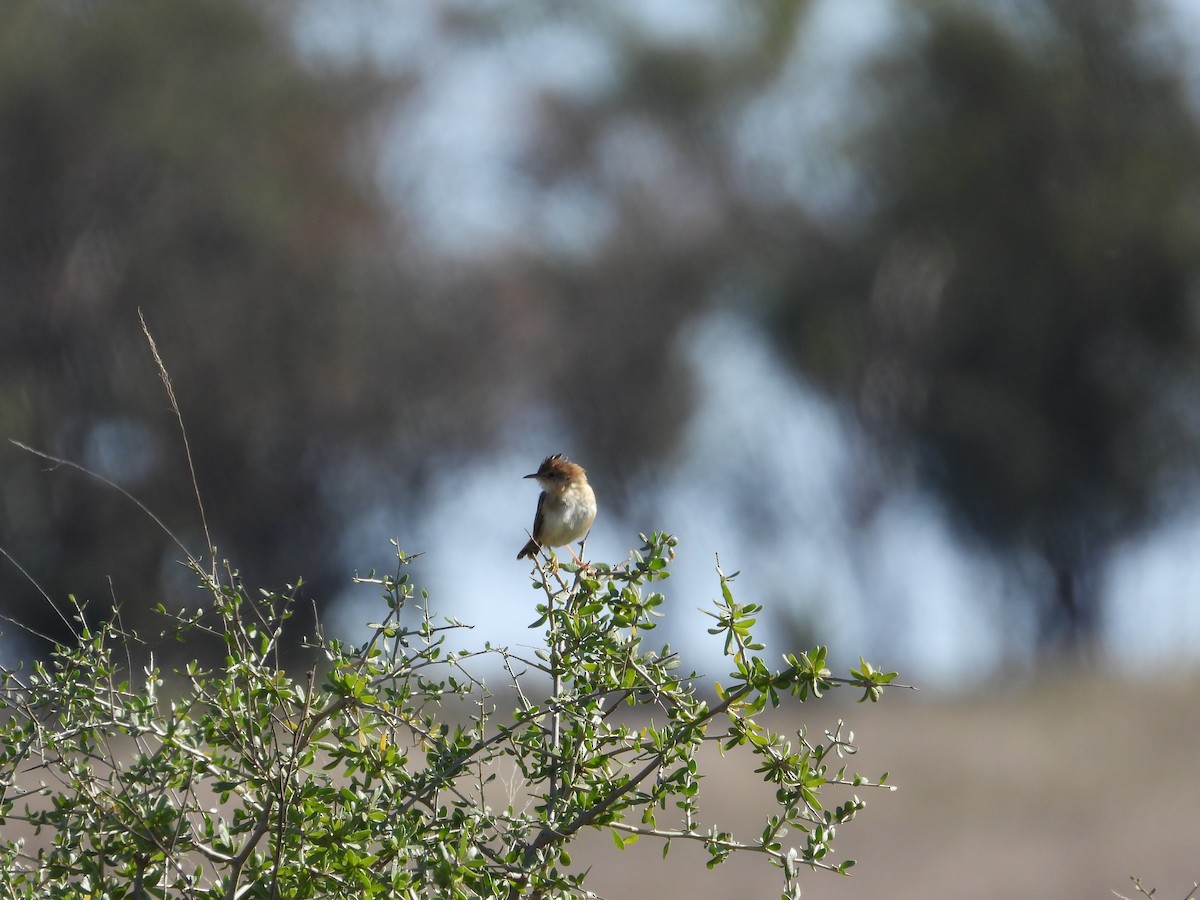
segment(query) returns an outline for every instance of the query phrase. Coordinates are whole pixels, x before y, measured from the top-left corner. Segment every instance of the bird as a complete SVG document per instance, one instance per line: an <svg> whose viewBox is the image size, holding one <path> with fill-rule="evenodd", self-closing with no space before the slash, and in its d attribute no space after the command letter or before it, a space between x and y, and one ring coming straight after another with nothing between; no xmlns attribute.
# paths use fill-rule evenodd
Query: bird
<svg viewBox="0 0 1200 900"><path fill-rule="evenodd" d="M542 491L538 499L533 527L529 539L517 556L518 560L536 555L544 546L555 547L565 546L585 537L593 524L597 511L595 494L588 482L585 470L561 454L555 454L545 458L536 472L523 477L536 479ZM568 547L573 559L579 564L579 557Z"/></svg>

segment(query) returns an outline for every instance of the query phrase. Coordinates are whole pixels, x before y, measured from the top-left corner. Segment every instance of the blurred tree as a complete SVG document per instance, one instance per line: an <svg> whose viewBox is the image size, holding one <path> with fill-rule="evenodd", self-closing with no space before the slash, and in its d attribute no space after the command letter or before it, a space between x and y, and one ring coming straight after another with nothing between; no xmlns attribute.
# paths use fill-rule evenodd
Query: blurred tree
<svg viewBox="0 0 1200 900"><path fill-rule="evenodd" d="M725 297L766 299L774 334L799 368L851 403L881 436L916 460L922 480L979 539L1005 553L1036 549L1058 576L1044 634L1085 634L1096 619L1087 581L1114 540L1151 521L1194 451L1197 134L1168 41L1143 2L1038 0L1002 5L914 2L898 5L909 25L852 112L872 112L856 151L867 188L852 215L824 228L770 166L758 167L749 120L768 118L822 72L805 67L807 0L706 5L721 27L677 32L640 23L641 6L530 4L504 8L445 3L427 22L440 52L395 62L400 80L295 50L293 6L238 0L147 6L129 0L13 2L0 6L0 226L0 432L96 468L158 509L195 549L201 544L174 424L136 323L142 307L176 381L217 543L243 561L253 582L278 583L305 574L319 599L345 578L336 545L348 519L385 506L417 514L420 488L450 460L488 447L531 407L563 414L592 470L612 482L648 471L672 448L690 411L691 388L677 338L693 316ZM504 241L457 258L428 243L420 222L375 201L374 152L385 114L392 138L421 117L442 51L467 47L524 63L513 89L525 89L535 35L563 51L583 44L599 62L591 84L538 82L516 107L525 114L507 175L527 193ZM0 541L54 592L112 593L130 609L161 598L178 554L112 496L8 447L0 447ZM30 595L10 566L0 566L0 604ZM420 148L406 147L414 182L427 172ZM466 193L451 171L443 204L456 205Z"/></svg>
<svg viewBox="0 0 1200 900"><path fill-rule="evenodd" d="M753 236L740 232L757 215L736 176L731 120L788 63L809 4L808 0L773 0L753 5L718 4L708 11L729 27L708 36L683 36L637 24L638 11L598 5L566 13L553 3L532 14L535 19L571 21L604 43L613 71L584 93L548 84L537 93L530 141L520 164L543 209L571 205L595 232L584 248L555 246L555 236L512 251L500 267L506 294L537 312L516 319L540 361L520 373L528 394L574 413L571 420L595 467L616 487L653 472L673 450L694 406L693 385L677 340L695 316L712 307L721 287L745 257L744 246ZM507 28L529 28L528 20L501 14ZM617 504L633 497L612 497Z"/></svg>
<svg viewBox="0 0 1200 900"><path fill-rule="evenodd" d="M808 3L782 1L757 5L714 4L710 15L730 14L723 40L681 37L630 26L628 14L600 7L573 13L603 39L611 69L592 91L544 87L521 165L543 208L570 202L595 231L583 248L529 236L480 268L473 293L503 298L489 332L505 334L504 383L568 411L598 466L627 477L669 451L690 411L688 375L672 352L675 334L698 311L725 298L766 298L773 333L798 367L855 408L881 439L908 462L969 535L1015 560L1038 554L1053 588L1035 599L1045 641L1085 639L1097 623L1096 575L1114 542L1153 521L1189 472L1197 438L1190 410L1198 384L1194 322L1200 139L1168 28L1153 5L1129 0L1033 0L1009 4L899 3L901 29L844 116L866 118L851 160L860 170L861 204L817 217L770 171L755 167L748 121L803 94L796 79L824 74L805 64ZM537 4L512 18L489 11L465 15L455 27L491 34L565 14ZM886 476L866 489L885 492Z"/></svg>
<svg viewBox="0 0 1200 900"><path fill-rule="evenodd" d="M364 71L316 72L296 56L283 20L272 19L262 5L222 0L150 5L122 0L81 3L16 0L0 6L0 288L0 436L0 542L55 596L70 590L104 604L111 592L132 626L177 577L179 551L113 492L68 474L45 475L45 463L7 444L10 437L88 466L136 494L199 554L205 552L180 440L137 320L141 307L175 378L217 544L255 567L255 579L295 579L302 560L329 552L338 526L323 496L323 465L337 447L341 425L375 411L354 365L356 332L345 325L362 299L366 264L385 223L352 161L370 156L369 125L385 85ZM33 592L10 565L0 565L0 604L35 628L53 628L49 609L23 601ZM331 572L305 571L325 587Z"/></svg>
<svg viewBox="0 0 1200 900"><path fill-rule="evenodd" d="M125 487L164 517L196 553L203 545L178 435L136 321L141 307L175 381L215 542L242 562L253 583L278 583L304 575L315 598L324 600L346 579L338 544L345 524L383 505L419 515L422 488L451 460L485 448L529 405L563 410L596 468L627 476L667 448L687 413L688 382L673 348L674 336L706 299L717 268L703 254L723 232L717 197L729 188L705 174L714 86L744 82L736 68L763 63L753 53L722 63L694 51L641 40L621 28L619 14L587 13L606 23L623 68L614 90L570 109L551 90L541 97L525 173L546 191L596 197L619 224L583 256L557 255L542 244L516 241L467 263L440 255L409 232L402 210L382 208L372 195L377 124L403 128L418 110L405 104L427 73L399 65L400 79L296 51L288 6L232 0L146 7L132 0L20 2L0 6L0 188L7 214L0 226L0 290L9 315L0 334L0 433L89 467ZM5 444L0 450L0 542L55 596L71 590L95 600L112 594L134 626L150 603L176 593L177 549L114 494ZM497 32L558 11L458 10L437 20L441 41L498 40ZM0 604L19 605L31 590L12 566L0 566ZM694 178L647 190L657 174L691 157ZM52 630L49 610L22 608L21 620ZM681 191L695 201L686 216L671 209ZM793 18L803 3L786 0L776 10Z"/></svg>
<svg viewBox="0 0 1200 900"><path fill-rule="evenodd" d="M908 3L905 37L875 69L868 96L876 109L858 145L870 193L851 228L787 273L773 314L781 342L800 366L854 404L866 422L910 456L922 481L971 534L1002 553L1036 552L1047 562L1054 587L1041 607L1043 641L1087 639L1097 626L1096 574L1113 542L1151 522L1191 473L1199 444L1194 409L1200 393L1196 292L1200 263L1200 135L1166 22L1137 0L1046 0L1010 5Z"/></svg>

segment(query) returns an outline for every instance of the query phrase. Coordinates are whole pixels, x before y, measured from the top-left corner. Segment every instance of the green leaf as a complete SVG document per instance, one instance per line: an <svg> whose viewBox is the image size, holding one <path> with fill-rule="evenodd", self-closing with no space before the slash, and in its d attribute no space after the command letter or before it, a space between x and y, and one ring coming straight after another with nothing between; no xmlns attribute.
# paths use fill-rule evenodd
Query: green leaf
<svg viewBox="0 0 1200 900"><path fill-rule="evenodd" d="M637 841L639 835L636 833L623 834L615 829L610 828L610 832L612 836L615 845L619 850L623 850Z"/></svg>

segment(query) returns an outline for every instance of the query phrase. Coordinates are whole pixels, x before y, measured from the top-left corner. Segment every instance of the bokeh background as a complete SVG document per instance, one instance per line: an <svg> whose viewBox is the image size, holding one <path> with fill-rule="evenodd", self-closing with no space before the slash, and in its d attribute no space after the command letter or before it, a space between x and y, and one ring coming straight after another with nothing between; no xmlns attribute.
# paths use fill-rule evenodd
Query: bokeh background
<svg viewBox="0 0 1200 900"><path fill-rule="evenodd" d="M662 635L704 667L719 665L699 611L715 593L717 554L743 599L766 603L771 652L827 643L841 663L864 655L924 687L926 715L940 703L988 702L1060 677L1157 691L1165 669L1194 685L1200 622L1200 515L1195 496L1200 423L1200 7L1186 0L764 0L611 0L601 3L198 0L181 5L108 0L10 0L0 13L0 435L87 467L141 499L198 556L206 546L180 436L137 317L140 309L172 374L214 543L251 584L276 588L301 578L328 628L351 637L378 614L379 597L350 583L353 572L389 567L389 537L422 556L414 575L440 612L473 623L479 642L530 643L534 596L516 554L531 523L536 491L520 477L559 450L586 465L602 505L588 552L618 562L644 530L670 530L682 540ZM4 441L0 466L0 612L30 628L6 627L0 652L8 665L41 653L62 624L40 594L81 596L97 616L117 603L127 626L154 632L153 605L198 602L177 545L118 492ZM1196 745L1197 718L1187 690L1170 735L1174 750ZM1101 689L1079 700L1100 724L1124 715ZM1200 845L1194 817L1171 832Z"/></svg>

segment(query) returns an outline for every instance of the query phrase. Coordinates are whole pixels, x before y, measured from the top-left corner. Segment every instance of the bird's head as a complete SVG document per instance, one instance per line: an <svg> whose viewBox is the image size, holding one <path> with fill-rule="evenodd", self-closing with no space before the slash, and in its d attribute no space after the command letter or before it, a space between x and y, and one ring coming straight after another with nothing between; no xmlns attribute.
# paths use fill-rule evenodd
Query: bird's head
<svg viewBox="0 0 1200 900"><path fill-rule="evenodd" d="M555 454L545 458L537 471L523 477L536 479L543 490L562 490L570 484L578 480L587 480L583 468L571 461L561 454Z"/></svg>

